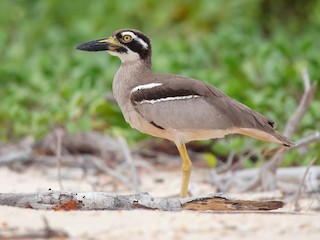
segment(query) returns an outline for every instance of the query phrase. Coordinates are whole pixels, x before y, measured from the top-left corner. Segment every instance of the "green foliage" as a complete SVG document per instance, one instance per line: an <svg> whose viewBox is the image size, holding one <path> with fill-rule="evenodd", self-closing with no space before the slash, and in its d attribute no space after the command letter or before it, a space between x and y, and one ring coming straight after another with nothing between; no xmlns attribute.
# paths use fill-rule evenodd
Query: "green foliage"
<svg viewBox="0 0 320 240"><path fill-rule="evenodd" d="M208 167L213 168L215 168L217 166L218 162L217 157L213 154L208 152L204 154L204 158L207 163Z"/></svg>
<svg viewBox="0 0 320 240"><path fill-rule="evenodd" d="M121 28L135 28L143 31L153 38L154 71L169 72L186 75L209 82L227 94L278 122L278 129L282 131L287 120L293 114L303 90L300 72L303 67L307 67L312 79L318 79L320 63L319 52L320 2L315 0L305 3L297 0L270 5L270 1L229 0L225 1L172 1L139 0L133 1L86 1L82 0L74 1L52 0L48 1L4 0L0 2L0 85L0 141L14 140L26 135L31 134L39 138L56 125L63 125L73 132L93 129L127 136L133 142L144 137L125 123L117 106L112 102L107 101L105 97L111 90L111 83L119 64L118 60L103 53L95 54L76 51L73 46L81 42L108 36L115 30ZM309 109L295 138L300 138L308 131L320 128L320 103L319 93ZM261 142L240 138L229 138L218 143L217 152L226 154L232 149L242 151L246 148L263 146ZM300 165L299 155L296 151L287 157ZM319 153L314 144L310 151L310 158Z"/></svg>

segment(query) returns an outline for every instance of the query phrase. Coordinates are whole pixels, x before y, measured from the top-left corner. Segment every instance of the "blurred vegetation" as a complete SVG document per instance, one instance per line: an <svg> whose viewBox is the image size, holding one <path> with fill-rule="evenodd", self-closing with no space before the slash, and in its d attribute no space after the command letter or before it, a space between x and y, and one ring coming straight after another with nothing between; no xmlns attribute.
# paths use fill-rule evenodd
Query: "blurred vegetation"
<svg viewBox="0 0 320 240"><path fill-rule="evenodd" d="M117 105L106 100L106 94L110 93L112 80L119 66L119 60L104 53L87 53L74 50L74 46L81 42L109 36L115 30L121 28L136 28L148 34L153 40L153 62L155 71L182 74L209 82L227 94L276 121L280 132L284 129L285 124L294 111L303 92L303 85L300 74L302 68L307 67L312 79L319 79L320 59L320 1L316 0L303 1L295 0L272 1L268 0L218 0L190 1L122 0L95 1L79 0L75 1L55 0L43 1L13 0L1 0L0 5L0 84L0 142L13 141L30 134L39 139L56 125L66 126L71 132L97 130L108 133L125 135L131 143L146 137L130 128L124 121ZM239 137L228 138L214 142L213 147L216 152L226 156L231 149L241 153L253 147L267 146L261 142ZM319 91L294 139L298 139L316 129L320 130L320 97ZM318 153L316 144L313 144L308 155L302 159L295 150L287 156L287 165L306 163Z"/></svg>

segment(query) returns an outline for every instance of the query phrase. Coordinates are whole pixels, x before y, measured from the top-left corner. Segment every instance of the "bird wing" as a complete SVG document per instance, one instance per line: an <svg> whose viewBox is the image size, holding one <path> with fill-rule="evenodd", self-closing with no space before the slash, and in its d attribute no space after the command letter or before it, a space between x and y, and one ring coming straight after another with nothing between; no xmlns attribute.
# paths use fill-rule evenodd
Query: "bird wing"
<svg viewBox="0 0 320 240"><path fill-rule="evenodd" d="M272 135L282 142L288 141L275 131L275 122L254 111L248 107L227 96L215 88L200 81L178 75L168 74L154 74L150 82L155 83L154 87L146 88L139 88L131 93L130 99L136 111L151 123L158 127L163 129L192 130L227 130L232 128L237 129L245 129L262 131ZM250 133L246 134L239 131L239 133L252 136Z"/></svg>

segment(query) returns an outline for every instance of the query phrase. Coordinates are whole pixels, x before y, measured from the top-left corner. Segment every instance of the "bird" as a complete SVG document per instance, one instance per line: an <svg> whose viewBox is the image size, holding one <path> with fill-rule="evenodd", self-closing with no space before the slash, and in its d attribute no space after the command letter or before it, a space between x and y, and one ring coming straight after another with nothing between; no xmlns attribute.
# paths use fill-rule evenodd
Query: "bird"
<svg viewBox="0 0 320 240"><path fill-rule="evenodd" d="M133 128L143 133L157 137L167 139L175 143L181 158L181 165L182 179L180 193L181 198L187 197L192 164L186 148L186 143L197 140L203 140L221 138L230 134L240 134L252 137L259 140L280 144L289 148L295 144L275 130L276 125L274 121L264 116L221 92L216 88L202 81L179 75L173 74L153 73L152 68L152 50L150 38L139 30L131 29L121 29L116 31L109 37L85 42L77 45L75 49L86 51L105 51L121 60L121 65L113 79L112 88L113 94L127 123Z"/></svg>

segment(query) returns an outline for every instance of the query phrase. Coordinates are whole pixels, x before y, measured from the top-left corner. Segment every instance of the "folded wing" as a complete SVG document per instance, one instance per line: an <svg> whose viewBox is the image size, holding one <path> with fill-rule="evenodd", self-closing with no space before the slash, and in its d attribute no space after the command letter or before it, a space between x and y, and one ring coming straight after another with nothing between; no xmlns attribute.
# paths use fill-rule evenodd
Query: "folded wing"
<svg viewBox="0 0 320 240"><path fill-rule="evenodd" d="M279 134L275 130L275 122L254 111L248 107L227 96L215 88L202 82L192 79L177 75L167 74L155 74L149 88L137 87L131 94L130 99L136 110L138 112L151 123L163 129L190 130L222 130L235 129L236 133L247 135L259 139L267 141L281 143L285 145L293 144L287 139Z"/></svg>

